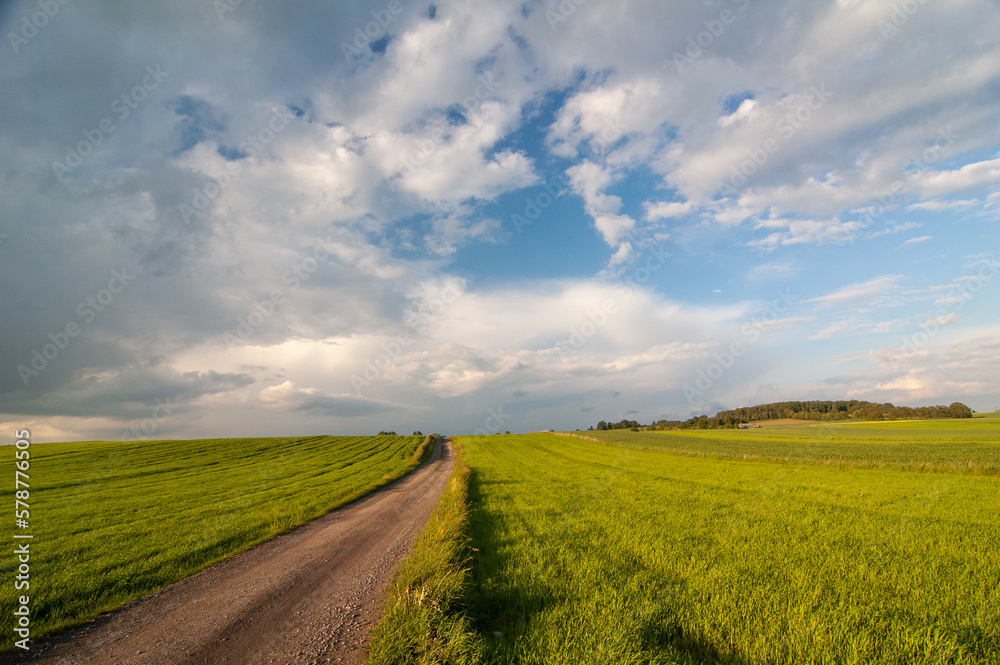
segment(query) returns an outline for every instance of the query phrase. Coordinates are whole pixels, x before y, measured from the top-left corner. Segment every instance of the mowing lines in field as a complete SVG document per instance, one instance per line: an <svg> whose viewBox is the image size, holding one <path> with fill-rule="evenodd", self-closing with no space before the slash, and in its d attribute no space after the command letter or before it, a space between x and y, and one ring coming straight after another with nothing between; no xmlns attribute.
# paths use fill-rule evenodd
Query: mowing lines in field
<svg viewBox="0 0 1000 665"><path fill-rule="evenodd" d="M833 467L915 471L923 473L1000 476L1000 424L996 420L975 418L967 420L905 421L870 423L842 423L831 421L747 430L722 429L637 432L614 430L588 432L586 439L639 450L653 450L679 455L788 464L815 464Z"/></svg>
<svg viewBox="0 0 1000 665"><path fill-rule="evenodd" d="M418 437L314 437L185 441L52 443L31 449L33 466L46 472L32 479L32 488L39 491L30 508L46 517L32 522L34 538L46 544L45 557L31 560L31 578L46 581L31 596L31 629L33 640L84 620L199 571L210 564L288 530L398 478L413 466ZM0 628L5 648L12 648L16 635L8 620ZM0 589L4 606L11 606L12 586Z"/></svg>
<svg viewBox="0 0 1000 665"><path fill-rule="evenodd" d="M188 551L197 552L217 547L245 511L254 507L253 494L275 488L279 480L290 477L290 470L298 463L303 444L301 440L281 447L278 455L270 455L264 463L254 464L252 472L240 474L240 489L224 504L219 506L209 519L197 524L187 535Z"/></svg>
<svg viewBox="0 0 1000 665"><path fill-rule="evenodd" d="M996 479L945 475L929 483L923 474L701 459L622 449L614 462L607 446L540 435L472 438L466 443L477 489L472 544L480 549L474 559L470 613L481 626L487 662L775 662L949 662L985 665L1000 656L1000 603L991 586L998 569ZM606 465L617 467L616 491L593 497L576 490ZM573 518L559 522L552 517L572 512Z"/></svg>
<svg viewBox="0 0 1000 665"><path fill-rule="evenodd" d="M538 530L535 535L536 546L530 553L535 565L543 565L545 556L574 534L579 532L581 525L581 506L601 501L615 491L624 475L624 470L627 466L623 451L618 446L607 446L607 462L602 464L592 473L587 475L581 483L568 488L571 497L566 503L563 510L547 512L545 527ZM585 436L564 432L552 432L551 436L566 437L582 440L587 440Z"/></svg>

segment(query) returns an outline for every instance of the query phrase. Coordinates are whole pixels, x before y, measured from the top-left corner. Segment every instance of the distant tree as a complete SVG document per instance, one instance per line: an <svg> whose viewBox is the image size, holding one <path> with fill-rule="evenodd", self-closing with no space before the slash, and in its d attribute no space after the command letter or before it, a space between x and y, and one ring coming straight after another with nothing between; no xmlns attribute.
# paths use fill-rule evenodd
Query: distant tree
<svg viewBox="0 0 1000 665"><path fill-rule="evenodd" d="M954 402L949 407L950 418L972 418L973 411L965 404L958 402Z"/></svg>
<svg viewBox="0 0 1000 665"><path fill-rule="evenodd" d="M947 407L941 405L928 407L897 407L889 403L882 404L856 400L834 401L782 402L722 411L711 418L705 415L693 417L686 421L658 421L651 424L648 430L683 429L736 428L742 423L783 418L815 421L846 420L850 419L868 421L895 420L921 418L970 418L973 412L966 405L957 402Z"/></svg>
<svg viewBox="0 0 1000 665"><path fill-rule="evenodd" d="M419 431L414 431L413 434L413 436L423 436L421 432Z"/></svg>

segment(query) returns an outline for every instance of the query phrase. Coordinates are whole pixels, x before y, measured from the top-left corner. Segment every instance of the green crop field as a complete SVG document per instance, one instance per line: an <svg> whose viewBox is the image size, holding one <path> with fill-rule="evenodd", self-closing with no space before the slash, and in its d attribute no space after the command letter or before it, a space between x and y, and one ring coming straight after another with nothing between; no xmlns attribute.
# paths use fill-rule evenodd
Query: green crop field
<svg viewBox="0 0 1000 665"><path fill-rule="evenodd" d="M31 576L32 639L86 619L183 578L219 560L290 529L357 498L415 468L428 446L415 436L341 437L320 436L301 438L236 439L172 441L52 443L30 447ZM0 596L4 607L14 607L15 590L12 582L3 586ZM11 621L3 623L3 649L14 645ZM7 557L3 576L12 581L15 564ZM15 448L10 446L4 454L13 461Z"/></svg>
<svg viewBox="0 0 1000 665"><path fill-rule="evenodd" d="M836 423L813 423L808 421L786 425L766 425L758 429L675 430L650 432L623 430L591 431L572 433L620 446L699 456L738 459L758 459L777 462L814 463L860 467L996 475L1000 474L1000 418L995 414L982 414L970 420L954 420Z"/></svg>
<svg viewBox="0 0 1000 665"><path fill-rule="evenodd" d="M829 663L1000 663L1000 478L979 466L975 474L947 472L995 459L997 420L966 421L824 426L812 430L795 428L744 432L608 433L617 446L552 434L461 438L471 471L469 489L472 560L466 611L480 638L484 663L697 663L768 664ZM935 474L906 470L893 465L920 467L922 454ZM726 459L737 454L773 456L774 460ZM810 463L792 463L799 455ZM842 459L850 463L814 463Z"/></svg>

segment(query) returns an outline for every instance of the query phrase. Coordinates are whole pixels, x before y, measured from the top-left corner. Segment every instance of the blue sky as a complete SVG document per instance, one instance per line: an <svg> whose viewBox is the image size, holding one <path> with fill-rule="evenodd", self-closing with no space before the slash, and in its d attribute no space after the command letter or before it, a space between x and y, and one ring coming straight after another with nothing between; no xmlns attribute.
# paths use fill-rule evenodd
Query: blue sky
<svg viewBox="0 0 1000 665"><path fill-rule="evenodd" d="M69 3L42 17L37 2L7 2L0 11L0 151L0 272L3 309L0 423L32 430L38 440L145 438L430 430L448 433L586 428L599 420L679 418L778 399L865 399L917 406L961 400L979 411L1000 408L1000 187L1000 17L987 0L934 3L849 0L826 2L414 2L238 4L185 1L147 7L116 1Z"/></svg>

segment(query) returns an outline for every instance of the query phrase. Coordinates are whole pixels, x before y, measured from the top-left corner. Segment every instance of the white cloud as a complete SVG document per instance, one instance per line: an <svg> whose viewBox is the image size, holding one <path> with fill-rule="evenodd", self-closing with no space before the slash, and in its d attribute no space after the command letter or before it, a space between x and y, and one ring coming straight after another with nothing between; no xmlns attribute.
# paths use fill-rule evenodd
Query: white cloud
<svg viewBox="0 0 1000 665"><path fill-rule="evenodd" d="M786 277L796 273L799 269L795 266L787 263L777 262L773 262L756 266L749 271L747 278L752 281L772 280L782 277Z"/></svg>
<svg viewBox="0 0 1000 665"><path fill-rule="evenodd" d="M808 337L808 339L816 341L834 338L839 338L843 336L856 331L870 328L871 324L866 321L862 321L855 318L847 318L838 321L824 328L818 332Z"/></svg>
<svg viewBox="0 0 1000 665"><path fill-rule="evenodd" d="M849 285L835 290L825 295L804 301L808 303L816 303L819 308L843 307L861 305L872 305L882 301L884 297L896 291L900 282L905 278L901 275L884 275L864 282Z"/></svg>
<svg viewBox="0 0 1000 665"><path fill-rule="evenodd" d="M842 222L838 219L822 220L798 219L770 219L758 223L758 228L777 228L785 227L788 231L776 231L763 238L750 242L750 246L759 247L765 249L773 249L779 246L785 246L805 243L826 244L832 243L836 244L850 242L864 228L862 224L854 221Z"/></svg>
<svg viewBox="0 0 1000 665"><path fill-rule="evenodd" d="M745 99L740 105L732 114L720 117L718 123L720 127L728 127L738 122L750 119L753 115L753 111L757 104L754 99Z"/></svg>
<svg viewBox="0 0 1000 665"><path fill-rule="evenodd" d="M925 196L940 196L981 186L994 184L1000 180L1000 158L967 164L955 170L921 172L916 179L917 185Z"/></svg>
<svg viewBox="0 0 1000 665"><path fill-rule="evenodd" d="M633 247L630 243L625 242L620 245L618 249L609 261L609 265L613 266L621 264L627 261L632 254Z"/></svg>
<svg viewBox="0 0 1000 665"><path fill-rule="evenodd" d="M589 160L585 160L567 171L572 188L584 199L586 212L594 218L595 226L606 243L612 247L618 247L620 242L636 227L635 220L626 215L617 214L623 205L620 197L606 194L603 191L614 182L614 176L610 171Z"/></svg>
<svg viewBox="0 0 1000 665"><path fill-rule="evenodd" d="M646 212L645 218L649 221L655 221L661 219L680 217L689 213L693 207L690 202L646 202L644 205Z"/></svg>
<svg viewBox="0 0 1000 665"><path fill-rule="evenodd" d="M350 417L368 415L393 409L400 406L348 394L328 394L313 388L301 388L289 379L279 385L271 386L259 392L258 398L263 402L284 411L314 412L337 417Z"/></svg>
<svg viewBox="0 0 1000 665"><path fill-rule="evenodd" d="M901 224L895 224L888 228L872 232L873 231L866 232L865 237L868 239L873 239L884 236L903 232L909 230L923 227L924 223L914 222L906 222Z"/></svg>
<svg viewBox="0 0 1000 665"><path fill-rule="evenodd" d="M904 246L926 242L932 240L934 236L927 235L911 238L903 242L901 246Z"/></svg>
<svg viewBox="0 0 1000 665"><path fill-rule="evenodd" d="M473 241L487 241L494 242L498 239L502 226L500 220L487 218L477 219L470 219L457 216L450 216L433 220L433 234L427 238L427 246L432 252L444 256L452 254L461 246Z"/></svg>
<svg viewBox="0 0 1000 665"><path fill-rule="evenodd" d="M959 209L968 207L976 204L980 201L974 200L934 200L921 202L907 206L907 210L922 210L932 212L939 212Z"/></svg>

